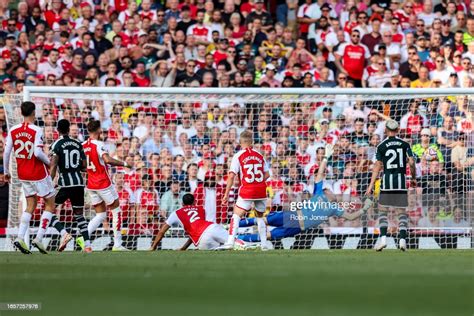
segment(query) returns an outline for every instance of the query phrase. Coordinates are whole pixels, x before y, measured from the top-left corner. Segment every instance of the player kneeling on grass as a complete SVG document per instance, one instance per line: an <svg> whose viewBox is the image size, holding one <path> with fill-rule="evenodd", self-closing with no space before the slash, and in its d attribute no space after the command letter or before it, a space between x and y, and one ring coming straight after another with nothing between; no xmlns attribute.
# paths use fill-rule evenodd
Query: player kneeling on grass
<svg viewBox="0 0 474 316"><path fill-rule="evenodd" d="M106 208L111 209L113 217L113 223L114 245L111 251L123 251L128 249L122 246L121 225L122 223L119 196L109 175L107 165L129 167L127 163L112 158L105 149L105 145L100 139L102 134L101 123L95 120L92 120L88 123L87 128L90 137L87 141L83 143L84 152L86 156L87 166L87 188L90 194L91 202L95 209L96 215L89 223L88 228L89 237L98 228L107 217Z"/></svg>
<svg viewBox="0 0 474 316"><path fill-rule="evenodd" d="M323 182L328 159L332 154L332 146L327 146L326 150L326 154L319 166L315 180L313 195L310 200L312 204L299 210L281 211L270 213L264 219L266 224L275 228L267 233L268 240L278 240L288 237L292 237L309 229L317 227L321 224L329 220L330 217L342 217L351 220L358 218L367 211L370 205L366 205L360 210L356 212L349 212L339 207L337 203L331 203L326 196L323 187ZM259 234L247 234L245 235L239 235L239 239L248 242L259 242L260 238ZM248 218L240 221L239 227L247 227L256 225L256 218Z"/></svg>
<svg viewBox="0 0 474 316"><path fill-rule="evenodd" d="M171 214L166 221L164 225L155 237L150 250L156 250L163 237L170 227L178 225L182 226L189 238L189 240L182 246L181 250L185 250L193 243L200 250L213 250L224 244L228 238L228 233L222 226L205 220L205 213L204 208L194 205L195 200L192 194L187 193L183 197L183 207Z"/></svg>

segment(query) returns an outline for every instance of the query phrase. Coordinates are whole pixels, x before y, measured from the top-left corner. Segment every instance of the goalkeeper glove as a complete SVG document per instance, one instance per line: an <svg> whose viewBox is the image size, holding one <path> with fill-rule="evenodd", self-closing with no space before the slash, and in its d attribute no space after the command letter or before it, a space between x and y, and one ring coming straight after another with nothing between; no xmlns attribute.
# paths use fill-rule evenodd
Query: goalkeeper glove
<svg viewBox="0 0 474 316"><path fill-rule="evenodd" d="M328 159L331 157L334 151L334 146L331 144L327 144L325 148L325 158Z"/></svg>

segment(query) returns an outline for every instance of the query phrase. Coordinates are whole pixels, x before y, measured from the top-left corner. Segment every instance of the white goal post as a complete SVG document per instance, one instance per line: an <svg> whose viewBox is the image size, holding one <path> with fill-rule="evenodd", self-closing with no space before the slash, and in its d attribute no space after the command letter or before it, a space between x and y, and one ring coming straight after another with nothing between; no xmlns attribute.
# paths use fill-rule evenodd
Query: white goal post
<svg viewBox="0 0 474 316"><path fill-rule="evenodd" d="M409 248L473 248L472 225L474 205L474 89L412 89L280 88L134 88L112 87L33 87L26 86L22 95L5 95L2 101L9 127L20 122L19 107L22 101L33 101L37 106L38 121L45 130L46 146L55 138L55 122L64 117L74 122L80 139L85 139L84 124L89 116L101 120L108 149L117 157L130 160L135 167L130 171L111 172L120 189L129 195L123 232L125 244L128 248L142 250L149 247L152 236L170 211L162 209L163 198L173 178L178 176L182 190L192 190L197 197L208 191L207 174L217 178L211 189L216 191L214 202L206 200L200 202L212 210L212 218L220 224L227 224L232 203L225 209L219 202L219 188L224 180L229 158L236 151L239 132L248 129L254 131L256 148L263 152L271 172L267 203L269 212L288 211L292 204L308 196L314 185L314 174L328 142L338 149L330 159L324 186L336 201L353 203L351 213L360 207L372 164L376 145L384 136L384 121L391 117L401 124L401 136L411 143L418 155L417 168L418 187L409 189ZM272 242L275 248L316 249L371 249L379 236L377 209L370 209L366 215L351 221L333 217L294 236L286 237L285 225L270 227L276 237L283 232L283 238ZM10 211L7 229L2 239L0 230L0 249L11 249L10 239L15 233L22 208L20 183L13 181L10 187ZM186 237L180 228L171 231L163 243L162 248L178 248ZM107 247L111 235L106 224L94 235L93 248L99 250ZM397 237L397 217L389 217L389 247L394 248ZM67 205L58 209L58 214L72 232L76 231ZM143 191L157 189L156 205L149 206L143 197ZM144 174L152 175L154 187L144 189L141 182ZM49 247L54 250L57 231L52 227L47 231L51 239ZM241 228L241 236L253 235L255 227ZM427 129L430 134L429 144L425 144L421 136ZM87 203L85 215L89 220L94 209ZM443 126L449 118L453 119L453 127ZM199 136L202 129L205 136Z"/></svg>

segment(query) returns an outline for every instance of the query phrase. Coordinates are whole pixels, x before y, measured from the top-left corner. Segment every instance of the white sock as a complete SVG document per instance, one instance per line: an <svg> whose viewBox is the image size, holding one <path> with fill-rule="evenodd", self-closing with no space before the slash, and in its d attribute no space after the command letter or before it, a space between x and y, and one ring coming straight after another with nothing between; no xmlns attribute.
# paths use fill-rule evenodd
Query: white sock
<svg viewBox="0 0 474 316"><path fill-rule="evenodd" d="M261 241L261 246L264 247L266 246L267 238L267 234L265 221L264 220L262 216L261 218L257 218L257 223L259 236Z"/></svg>
<svg viewBox="0 0 474 316"><path fill-rule="evenodd" d="M27 212L23 212L21 217L20 222L18 233L18 237L24 240L25 240L25 235L29 227L30 219L31 221L32 214L31 214Z"/></svg>
<svg viewBox="0 0 474 316"><path fill-rule="evenodd" d="M386 244L386 236L381 236L381 243Z"/></svg>
<svg viewBox="0 0 474 316"><path fill-rule="evenodd" d="M122 223L121 211L120 207L118 207L112 210L113 219L112 222L113 227L114 239L114 247L118 247L122 245L122 237L121 233Z"/></svg>
<svg viewBox="0 0 474 316"><path fill-rule="evenodd" d="M97 229L102 223L106 218L107 215L106 212L101 212L103 213L96 213L96 215L91 220L88 225L88 231L90 237L94 231L95 232Z"/></svg>
<svg viewBox="0 0 474 316"><path fill-rule="evenodd" d="M235 245L234 244L235 240L235 236L237 233L239 225L239 222L241 218L237 214L233 214L231 220L229 230L229 234L227 244Z"/></svg>
<svg viewBox="0 0 474 316"><path fill-rule="evenodd" d="M44 210L40 219L40 225L36 236L36 240L41 241L42 241L44 235L47 229L50 225L52 217L53 217L53 213L50 212L45 210L45 212Z"/></svg>

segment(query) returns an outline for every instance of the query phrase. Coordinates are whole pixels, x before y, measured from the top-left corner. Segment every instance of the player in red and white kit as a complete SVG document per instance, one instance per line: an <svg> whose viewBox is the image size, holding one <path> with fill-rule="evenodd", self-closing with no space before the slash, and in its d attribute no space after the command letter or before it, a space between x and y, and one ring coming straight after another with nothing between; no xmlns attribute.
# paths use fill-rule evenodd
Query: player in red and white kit
<svg viewBox="0 0 474 316"><path fill-rule="evenodd" d="M55 191L53 183L49 173L49 166L50 162L43 150L43 134L42 129L33 124L35 120L35 104L32 102L23 102L21 105L21 113L24 118L24 122L20 124L13 126L10 130L7 137L3 160L4 162L4 172L6 180L9 181L10 177L9 169L10 157L13 149L13 155L16 160L17 166L18 178L21 182L26 199L27 204L25 210L22 214L18 231L18 235L14 242L15 247L25 254L31 253L24 240L33 212L36 208L37 204L37 197L42 197L45 202L45 209L41 216L40 225L36 237L32 243L43 254L47 253L42 243L42 239L46 230L50 224L55 208Z"/></svg>
<svg viewBox="0 0 474 316"><path fill-rule="evenodd" d="M112 212L112 222L114 238L114 245L111 251L122 251L127 249L122 246L121 227L122 223L121 216L121 211L118 193L116 191L109 174L107 165L129 167L127 163L112 158L105 149L104 143L100 140L102 135L101 122L92 119L88 124L87 128L90 138L82 144L87 161L87 189L90 195L92 205L94 205L96 215L89 223L88 227L89 237L94 232L107 217L106 210L108 207Z"/></svg>
<svg viewBox="0 0 474 316"><path fill-rule="evenodd" d="M150 250L156 250L163 237L170 227L178 225L182 226L189 237L189 240L182 246L181 250L186 250L192 242L199 250L213 250L224 244L228 238L228 233L222 226L205 220L205 212L202 207L194 205L195 200L193 195L188 193L183 196L182 202L184 206L170 215L163 226L154 239Z"/></svg>
<svg viewBox="0 0 474 316"><path fill-rule="evenodd" d="M230 191L234 182L235 175L240 177L240 185L238 197L234 207L233 215L230 224L229 237L227 242L221 249L233 249L235 240L240 221L246 212L250 211L253 205L256 211L258 231L260 237L262 250L267 250L266 242L267 238L266 225L263 218L263 213L265 212L267 195L266 192L266 181L269 177L268 167L263 156L252 148L253 142L253 136L251 131L245 131L240 134L240 144L242 149L232 158L230 169L228 175L226 190L223 199L223 204L227 203Z"/></svg>

